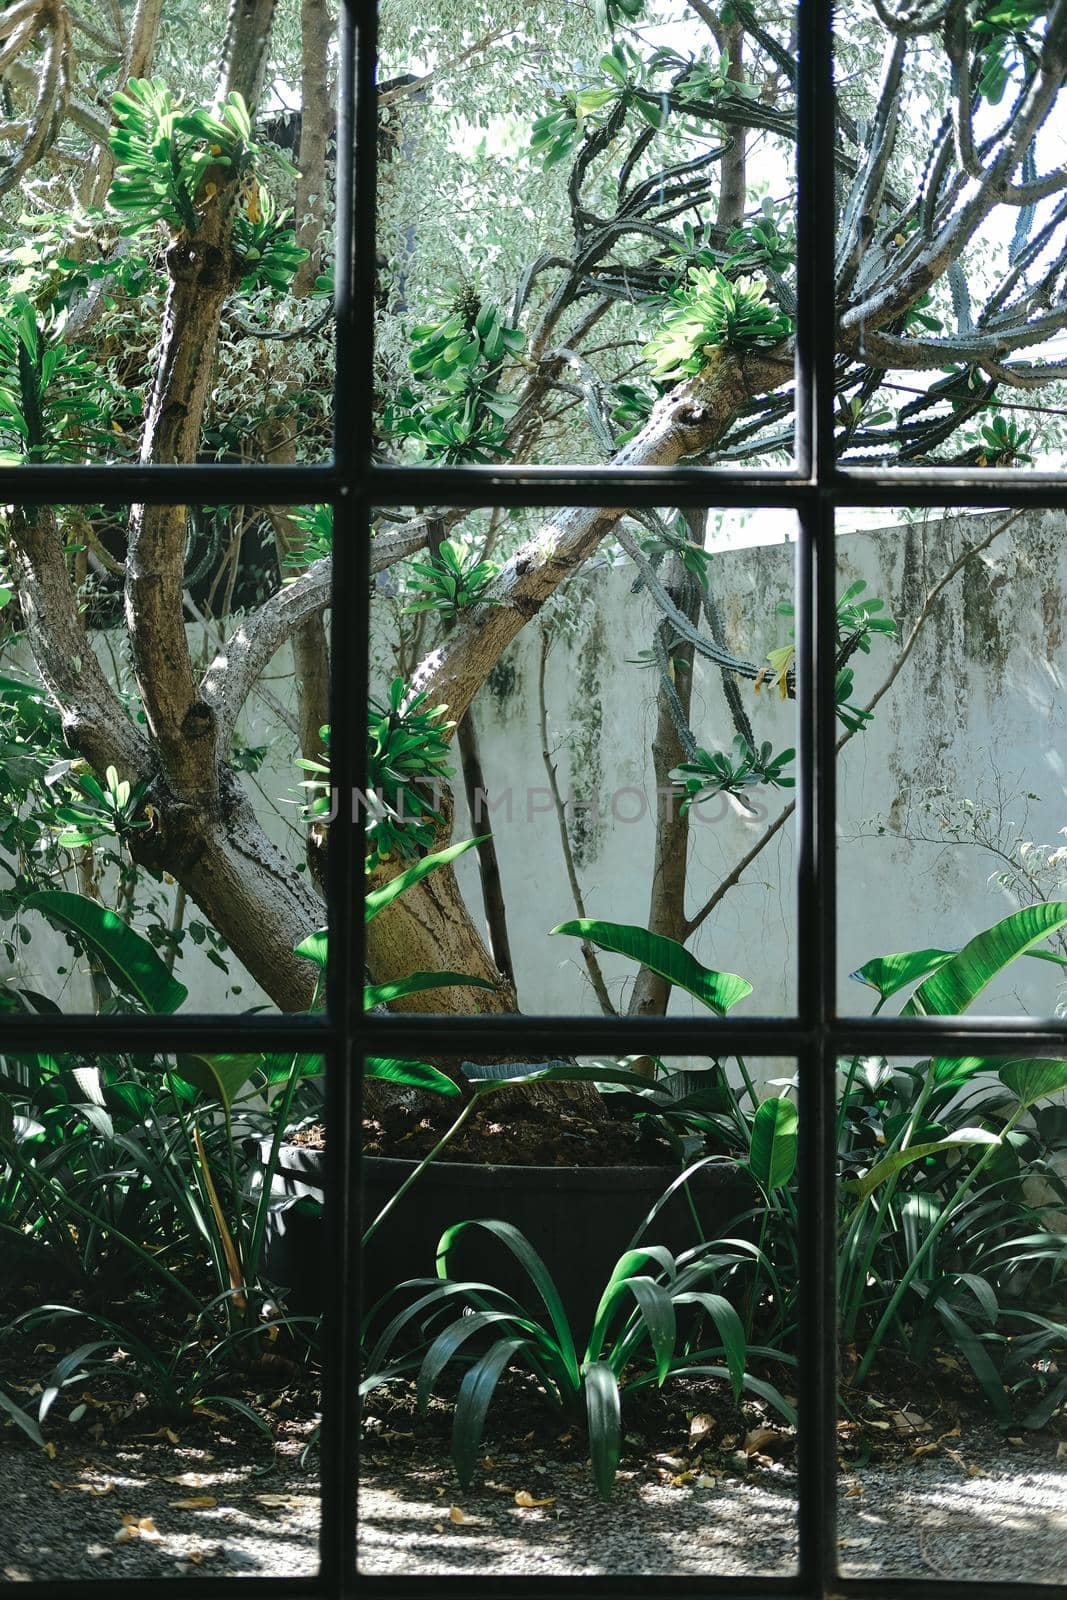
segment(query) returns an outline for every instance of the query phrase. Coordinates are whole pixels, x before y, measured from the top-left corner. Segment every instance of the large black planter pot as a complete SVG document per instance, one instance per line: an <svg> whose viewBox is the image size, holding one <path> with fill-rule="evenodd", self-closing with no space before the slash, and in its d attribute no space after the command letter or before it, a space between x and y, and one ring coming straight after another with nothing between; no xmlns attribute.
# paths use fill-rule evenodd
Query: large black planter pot
<svg viewBox="0 0 1067 1600"><path fill-rule="evenodd" d="M434 1276L436 1247L444 1229L457 1222L485 1218L511 1222L544 1258L579 1338L587 1332L604 1284L641 1222L678 1173L670 1167L534 1167L469 1165L437 1162L425 1170L370 1240L363 1257L363 1298L365 1307L406 1278ZM323 1200L324 1152L285 1144L274 1185L276 1195L305 1202L273 1212L265 1262L266 1277L288 1289L287 1303L293 1311L321 1311L335 1263L326 1260L321 1212L306 1203ZM754 1203L752 1183L730 1162L705 1167L689 1184L704 1238L721 1237L734 1219ZM483 1230L473 1228L462 1235L452 1255L452 1275L497 1284L534 1310L536 1294L506 1247ZM370 1157L363 1160L363 1226L373 1219L417 1164L410 1160ZM684 1193L677 1192L658 1215L644 1240L679 1252L699 1243L700 1235Z"/></svg>

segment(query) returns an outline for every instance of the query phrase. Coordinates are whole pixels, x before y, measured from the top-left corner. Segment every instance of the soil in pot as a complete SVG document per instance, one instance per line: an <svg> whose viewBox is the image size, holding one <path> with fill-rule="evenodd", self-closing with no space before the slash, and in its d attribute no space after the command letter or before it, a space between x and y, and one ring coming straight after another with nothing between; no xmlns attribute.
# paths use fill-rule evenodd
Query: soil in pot
<svg viewBox="0 0 1067 1600"><path fill-rule="evenodd" d="M487 1217L511 1223L523 1233L546 1262L579 1338L588 1331L599 1296L616 1262L678 1170L678 1157L665 1141L643 1135L632 1122L619 1119L596 1124L563 1109L554 1116L484 1118L469 1125L421 1175L375 1233L363 1254L363 1303L366 1308L403 1279L433 1276L440 1233L457 1222ZM334 1267L326 1260L321 1219L307 1204L322 1201L325 1166L325 1137L321 1127L305 1130L282 1149L276 1192L295 1204L277 1214L267 1260L268 1276L289 1287L292 1310L319 1310ZM733 1163L725 1161L703 1170L691 1183L692 1205L681 1191L663 1208L644 1240L679 1252L737 1229L733 1221L753 1205L752 1185ZM400 1106L395 1117L364 1122L364 1227L375 1217L440 1137L440 1130ZM537 1311L537 1294L507 1248L483 1230L470 1229L459 1239L452 1262L453 1275L495 1283Z"/></svg>

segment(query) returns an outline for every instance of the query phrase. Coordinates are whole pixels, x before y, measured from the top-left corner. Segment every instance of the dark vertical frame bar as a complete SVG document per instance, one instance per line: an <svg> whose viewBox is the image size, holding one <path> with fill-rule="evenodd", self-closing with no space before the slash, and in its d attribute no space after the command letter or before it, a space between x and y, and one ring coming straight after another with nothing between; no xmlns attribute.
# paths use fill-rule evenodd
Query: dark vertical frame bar
<svg viewBox="0 0 1067 1600"><path fill-rule="evenodd" d="M331 629L331 728L352 730L352 736L331 742L331 780L340 799L329 839L327 899L330 956L327 1007L335 1039L328 1063L326 1125L329 1130L325 1218L328 1261L339 1263L327 1302L321 1455L322 1509L320 1540L323 1579L330 1593L344 1592L355 1544L354 1480L358 1434L355 1330L358 1326L357 1243L354 1156L359 1144L349 1137L356 1091L352 1054L352 1004L360 989L349 980L363 966L355 887L361 853L349 801L358 777L360 687L366 654L363 631L357 626ZM360 392L364 336L356 238L360 183L357 130L365 120L356 0L342 0L338 17L339 50L336 197L334 456L340 478L333 507L332 617L347 616L354 595L362 605L365 592L359 552L365 545L362 506L357 494L359 458L349 447L358 425L354 403Z"/></svg>
<svg viewBox="0 0 1067 1600"><path fill-rule="evenodd" d="M800 1425L798 1441L800 1582L806 1592L825 1594L836 1574L836 1245L833 1021L836 929L834 874L834 534L832 491L834 479L833 390L836 329L834 290L835 217L833 181L835 137L832 0L798 0L798 306L797 349L800 462L814 480L814 494L800 507L797 583L797 688L799 704L798 1012L811 1031L799 1054L800 1163Z"/></svg>
<svg viewBox="0 0 1067 1600"><path fill-rule="evenodd" d="M359 1457L358 1355L361 1300L362 1169L360 1132L365 1043L363 1032L363 984L365 965L365 927L362 914L365 811L361 807L353 814L352 797L365 787L366 722L370 671L370 558L372 505L368 497L374 440L374 368L377 206L377 94L378 0L345 0L355 26L354 79L354 211L351 234L353 299L352 338L347 369L347 410L337 436L337 458L346 479L341 493L349 500L342 518L346 531L345 569L350 587L342 589L343 609L333 613L347 620L336 632L346 636L348 700L342 741L348 754L342 789L346 833L352 845L344 891L344 915L349 933L343 958L335 969L345 988L344 1002L348 1094L343 1121L349 1227L342 1264L347 1306L346 1335L352 1358L348 1386L342 1397L348 1433L342 1471L345 1541L341 1570L346 1591L356 1585Z"/></svg>

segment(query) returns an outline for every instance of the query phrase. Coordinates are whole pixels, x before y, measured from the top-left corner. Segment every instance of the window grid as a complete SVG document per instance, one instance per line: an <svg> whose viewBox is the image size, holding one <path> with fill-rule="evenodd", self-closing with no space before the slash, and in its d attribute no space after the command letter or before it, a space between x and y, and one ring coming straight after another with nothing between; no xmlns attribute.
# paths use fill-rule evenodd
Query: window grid
<svg viewBox="0 0 1067 1600"><path fill-rule="evenodd" d="M331 828L328 894L331 963L328 1011L314 1016L4 1017L7 1049L303 1049L327 1057L327 1115L331 1133L326 1215L331 1258L339 1263L326 1316L320 1573L316 1579L167 1580L167 1595L325 1596L552 1595L888 1596L983 1600L1057 1600L1067 1584L980 1583L956 1579L846 1579L836 1576L836 1462L834 1136L836 1059L842 1054L1065 1052L1067 1021L1035 1025L1026 1018L842 1018L836 1015L834 521L837 506L999 506L1067 509L1067 476L1029 472L841 469L833 461L834 195L820 176L831 170L834 136L831 0L799 0L797 462L794 470L741 473L699 468L401 467L377 464L372 458L376 136L376 0L340 0L340 95L337 148L336 459L326 465L32 466L0 468L0 495L6 503L91 503L101 498L157 503L200 498L283 504L330 501L335 510L334 599L331 718L351 736L334 742L332 762L341 793L361 787L367 695L370 519L374 507L431 503L476 506L612 504L790 508L797 514L796 613L798 721L798 1010L796 1016L707 1021L691 1018L365 1016L362 1010L361 823ZM799 1456L800 1567L795 1577L430 1578L367 1578L356 1572L358 1246L359 1238L358 1064L364 1054L415 1055L439 1040L447 1028L451 1052L477 1055L503 1046L538 1052L706 1052L712 1037L717 1051L795 1055L800 1071L802 1325ZM108 1595L159 1600L157 1580L37 1582L31 1592L42 1597Z"/></svg>

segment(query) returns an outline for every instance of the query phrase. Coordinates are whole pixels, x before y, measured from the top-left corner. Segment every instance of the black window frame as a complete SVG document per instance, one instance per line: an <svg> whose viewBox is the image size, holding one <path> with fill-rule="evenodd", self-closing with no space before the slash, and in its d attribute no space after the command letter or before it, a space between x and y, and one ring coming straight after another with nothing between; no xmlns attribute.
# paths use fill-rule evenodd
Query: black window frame
<svg viewBox="0 0 1067 1600"><path fill-rule="evenodd" d="M399 467L374 461L372 380L377 136L375 0L339 0L335 459L322 465L36 465L0 468L3 503L175 502L236 500L246 504L330 502L335 512L333 614L346 620L332 637L331 718L352 737L333 741L333 780L342 794L361 788L368 681L369 547L374 509L423 503L504 507L612 504L787 508L796 513L798 1001L795 1015L733 1021L678 1018L366 1016L363 1011L362 833L358 816L331 828L328 879L330 964L327 1013L314 1016L4 1017L6 1050L292 1049L320 1052L327 1060L327 1118L331 1131L326 1211L330 1256L341 1265L331 1284L326 1322L322 1459L321 1571L315 1579L175 1578L162 1584L167 1596L430 1596L684 1595L1057 1600L1067 1585L910 1578L846 1579L836 1572L835 1081L837 1058L849 1054L1067 1052L1067 1019L1034 1024L1026 1018L856 1018L838 1015L836 1000L835 758L835 513L840 506L1067 509L1067 474L947 469L878 471L841 467L833 457L834 207L829 183L835 137L831 0L799 0L797 209L798 281L796 460L791 470L746 472L711 468ZM608 1576L582 1579L372 1577L356 1571L358 1245L360 1236L359 1061L367 1055L416 1056L437 1043L446 1030L452 1055L528 1049L536 1058L566 1052L683 1054L709 1051L795 1056L800 1071L801 1331L798 1572L791 1577ZM159 1579L38 1581L29 1594L158 1599Z"/></svg>

